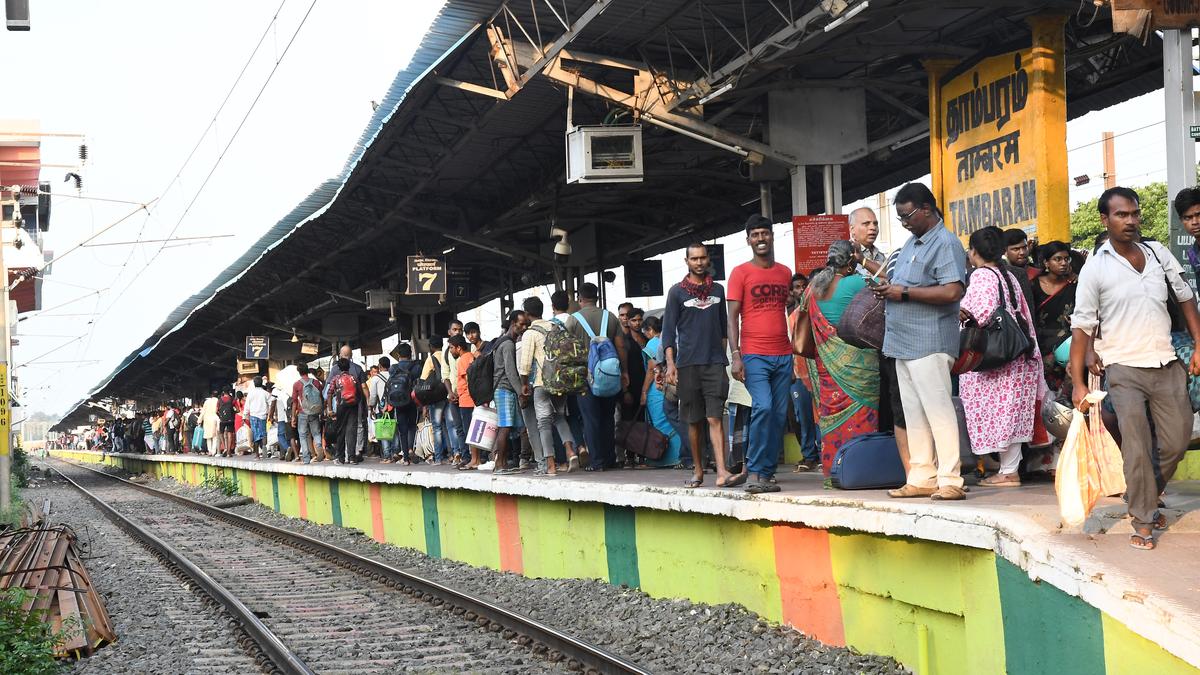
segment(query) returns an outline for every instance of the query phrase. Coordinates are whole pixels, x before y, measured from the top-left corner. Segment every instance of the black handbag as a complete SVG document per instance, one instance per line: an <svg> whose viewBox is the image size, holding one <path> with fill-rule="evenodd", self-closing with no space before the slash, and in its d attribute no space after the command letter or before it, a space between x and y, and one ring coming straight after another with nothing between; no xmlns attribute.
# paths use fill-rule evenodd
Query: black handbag
<svg viewBox="0 0 1200 675"><path fill-rule="evenodd" d="M992 268L988 268L1000 279L1000 303L984 323L967 322L960 334L960 349L978 354L978 363L970 370L985 371L999 368L1019 358L1031 356L1034 344L1029 335L1029 327L1020 311L1014 290L1006 275ZM1014 309L1011 313L1007 310L1010 305Z"/></svg>
<svg viewBox="0 0 1200 675"><path fill-rule="evenodd" d="M1165 267L1151 246L1145 245L1146 248L1159 264L1163 270L1167 293L1167 299L1166 306L1170 320L1172 333L1187 333L1187 329L1186 322L1183 316L1181 306L1170 280L1169 275Z"/></svg>

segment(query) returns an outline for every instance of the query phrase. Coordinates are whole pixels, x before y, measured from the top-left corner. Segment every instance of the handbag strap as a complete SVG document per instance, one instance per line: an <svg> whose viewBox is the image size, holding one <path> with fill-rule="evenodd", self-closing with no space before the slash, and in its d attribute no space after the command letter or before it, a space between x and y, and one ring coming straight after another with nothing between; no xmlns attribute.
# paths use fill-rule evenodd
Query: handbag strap
<svg viewBox="0 0 1200 675"><path fill-rule="evenodd" d="M1162 263L1151 245L1146 244L1142 244L1152 255L1163 271L1164 279L1166 286L1168 298L1168 302L1176 307L1180 304L1170 279L1167 268Z"/></svg>

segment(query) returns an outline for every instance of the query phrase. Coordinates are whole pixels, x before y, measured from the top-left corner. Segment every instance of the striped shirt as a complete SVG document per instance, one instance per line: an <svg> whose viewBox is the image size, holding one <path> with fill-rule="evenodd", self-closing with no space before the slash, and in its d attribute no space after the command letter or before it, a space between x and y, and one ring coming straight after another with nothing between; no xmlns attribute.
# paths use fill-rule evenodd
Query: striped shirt
<svg viewBox="0 0 1200 675"><path fill-rule="evenodd" d="M915 360L938 352L956 357L959 352L959 302L937 305L913 301L905 302L888 300L885 306L886 318L883 351L885 356L902 360ZM907 287L930 287L956 283L966 285L966 257L961 241L940 222L921 236L910 238L898 252L889 277L891 284Z"/></svg>

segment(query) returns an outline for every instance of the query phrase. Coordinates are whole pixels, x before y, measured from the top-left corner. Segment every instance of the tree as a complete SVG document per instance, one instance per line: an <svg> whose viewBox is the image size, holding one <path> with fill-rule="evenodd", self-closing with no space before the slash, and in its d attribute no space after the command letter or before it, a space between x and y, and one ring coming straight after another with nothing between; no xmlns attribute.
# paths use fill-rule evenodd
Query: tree
<svg viewBox="0 0 1200 675"><path fill-rule="evenodd" d="M1170 201L1167 194L1167 186L1165 182L1155 182L1143 187L1133 188L1139 194L1143 220L1142 231L1143 237L1156 240L1166 245L1169 239L1170 213ZM1070 216L1070 225L1071 245L1076 248L1090 249L1094 247L1096 236L1105 230L1100 218L1095 200L1079 202Z"/></svg>

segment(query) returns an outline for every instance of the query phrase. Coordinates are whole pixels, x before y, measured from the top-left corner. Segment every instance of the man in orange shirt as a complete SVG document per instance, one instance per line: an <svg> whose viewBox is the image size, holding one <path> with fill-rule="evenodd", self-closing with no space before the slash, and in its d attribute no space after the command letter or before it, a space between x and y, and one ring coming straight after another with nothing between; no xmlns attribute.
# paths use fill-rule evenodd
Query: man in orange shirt
<svg viewBox="0 0 1200 675"><path fill-rule="evenodd" d="M455 378L455 390L457 397L456 401L461 422L469 437L472 416L475 404L470 394L467 383L467 370L476 358L476 352L471 351L470 344L463 335L457 334L447 338L448 350L455 361L456 369ZM460 463L458 468L465 470L476 469L480 463L478 447L469 445L470 461Z"/></svg>

